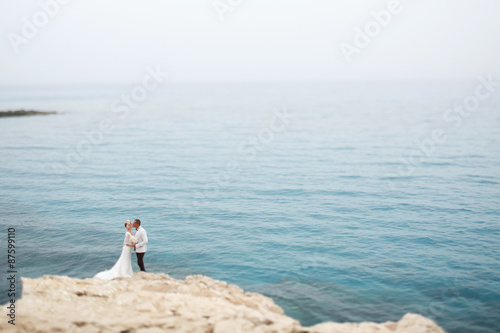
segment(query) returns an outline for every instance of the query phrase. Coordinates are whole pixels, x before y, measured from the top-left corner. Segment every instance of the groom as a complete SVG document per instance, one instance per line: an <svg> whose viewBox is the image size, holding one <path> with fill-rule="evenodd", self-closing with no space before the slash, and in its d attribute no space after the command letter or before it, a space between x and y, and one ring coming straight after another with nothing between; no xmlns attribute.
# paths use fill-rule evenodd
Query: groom
<svg viewBox="0 0 500 333"><path fill-rule="evenodd" d="M148 242L147 234L145 229L141 227L141 222L139 219L135 219L133 225L136 229L135 237L136 237L138 241L134 248L136 252L137 258L137 262L140 268L140 270L145 272L145 269L143 260L145 253L147 249L146 245Z"/></svg>

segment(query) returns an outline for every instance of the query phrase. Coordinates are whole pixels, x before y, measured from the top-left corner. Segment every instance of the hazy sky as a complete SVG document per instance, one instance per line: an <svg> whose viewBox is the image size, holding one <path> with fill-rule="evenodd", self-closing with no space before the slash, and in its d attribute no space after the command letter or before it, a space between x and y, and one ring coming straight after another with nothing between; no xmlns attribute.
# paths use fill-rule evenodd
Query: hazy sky
<svg viewBox="0 0 500 333"><path fill-rule="evenodd" d="M472 78L489 73L500 77L500 0L400 0L401 11L391 15L391 21L378 32L374 29L370 44L359 48L348 63L340 48L342 41L354 46L355 28L365 29L367 24L376 30L371 12L386 9L392 0L314 0L310 1L286 0L136 0L67 0L15 1L1 0L0 18L0 85L133 82L144 74L146 66L157 64L170 71L172 81L201 81L318 80ZM69 2L61 5L56 14L45 22L40 3L58 2ZM32 37L25 31L23 18L32 23L35 19L41 27ZM224 12L224 21L214 7L214 2L233 10ZM14 52L12 39L17 42L18 53Z"/></svg>

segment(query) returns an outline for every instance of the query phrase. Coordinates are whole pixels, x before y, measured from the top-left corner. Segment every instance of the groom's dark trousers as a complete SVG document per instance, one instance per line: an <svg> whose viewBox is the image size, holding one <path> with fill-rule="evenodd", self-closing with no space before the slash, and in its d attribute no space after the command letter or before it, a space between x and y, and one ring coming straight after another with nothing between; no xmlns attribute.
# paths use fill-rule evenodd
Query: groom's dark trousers
<svg viewBox="0 0 500 333"><path fill-rule="evenodd" d="M143 258L145 254L146 253L136 253L137 257L137 261L138 265L140 268L140 270L145 272L146 271L144 265Z"/></svg>

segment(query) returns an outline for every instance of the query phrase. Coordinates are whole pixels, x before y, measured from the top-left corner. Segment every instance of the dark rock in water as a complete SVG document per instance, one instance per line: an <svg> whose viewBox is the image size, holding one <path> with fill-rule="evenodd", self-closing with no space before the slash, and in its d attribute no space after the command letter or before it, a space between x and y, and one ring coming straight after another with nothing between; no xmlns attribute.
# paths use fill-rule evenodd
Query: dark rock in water
<svg viewBox="0 0 500 333"><path fill-rule="evenodd" d="M10 111L0 111L0 117L6 117L25 116L42 115L57 114L57 112L52 112L54 111L49 112L43 111L23 110L18 110L12 111L8 110Z"/></svg>

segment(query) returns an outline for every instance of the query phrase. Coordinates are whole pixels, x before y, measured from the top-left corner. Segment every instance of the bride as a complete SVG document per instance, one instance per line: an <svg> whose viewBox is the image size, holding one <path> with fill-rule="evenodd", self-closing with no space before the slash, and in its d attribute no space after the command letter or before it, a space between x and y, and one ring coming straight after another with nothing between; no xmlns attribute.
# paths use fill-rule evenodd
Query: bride
<svg viewBox="0 0 500 333"><path fill-rule="evenodd" d="M125 238L123 243L122 252L120 257L113 267L109 270L106 270L98 273L93 277L98 279L110 280L119 277L132 277L133 273L131 262L131 253L133 248L137 242L137 238L132 234L132 221L127 220L124 225L127 230L125 234Z"/></svg>

